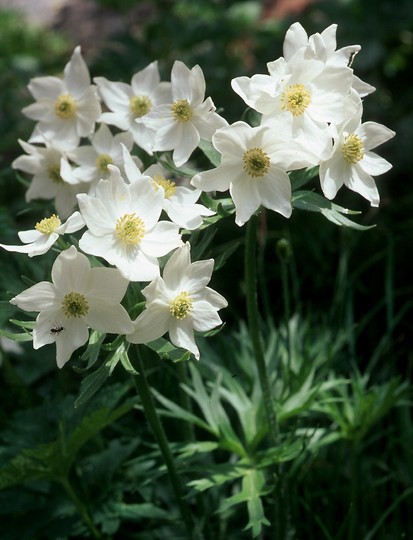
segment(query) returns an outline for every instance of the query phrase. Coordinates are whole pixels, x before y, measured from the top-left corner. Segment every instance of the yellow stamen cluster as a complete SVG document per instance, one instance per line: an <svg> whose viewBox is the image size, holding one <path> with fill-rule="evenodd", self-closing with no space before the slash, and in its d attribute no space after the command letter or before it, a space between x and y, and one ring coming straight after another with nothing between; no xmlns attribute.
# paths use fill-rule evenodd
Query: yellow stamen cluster
<svg viewBox="0 0 413 540"><path fill-rule="evenodd" d="M260 148L253 148L244 152L243 158L244 166L244 171L250 176L255 178L257 177L261 177L268 173L270 165L270 159L266 153Z"/></svg>
<svg viewBox="0 0 413 540"><path fill-rule="evenodd" d="M113 164L113 160L110 155L106 154L100 154L96 159L96 165L99 171L103 172L101 173L106 173L108 170L108 165Z"/></svg>
<svg viewBox="0 0 413 540"><path fill-rule="evenodd" d="M130 214L125 214L117 220L116 227L115 226L116 235L124 244L129 245L138 245L141 241L145 234L145 226L143 220L138 216L134 212Z"/></svg>
<svg viewBox="0 0 413 540"><path fill-rule="evenodd" d="M363 143L359 137L355 134L351 134L346 137L344 142L341 147L344 159L350 164L354 164L363 159L365 152Z"/></svg>
<svg viewBox="0 0 413 540"><path fill-rule="evenodd" d="M304 85L300 84L295 84L288 87L285 92L282 93L281 100L283 110L287 110L294 116L301 116L305 111L309 105L311 101L311 96L309 92Z"/></svg>
<svg viewBox="0 0 413 540"><path fill-rule="evenodd" d="M184 319L188 314L192 308L192 300L189 295L186 291L182 291L173 300L170 305L170 312L172 316L179 320Z"/></svg>
<svg viewBox="0 0 413 540"><path fill-rule="evenodd" d="M176 120L182 122L186 122L191 119L193 115L193 110L187 99L176 100L171 106L172 115Z"/></svg>
<svg viewBox="0 0 413 540"><path fill-rule="evenodd" d="M77 104L74 98L69 94L61 94L56 100L54 104L54 111L57 116L62 119L65 120L72 118L76 114L77 108Z"/></svg>
<svg viewBox="0 0 413 540"><path fill-rule="evenodd" d="M152 103L149 97L144 95L137 95L131 97L129 103L129 107L132 114L135 118L139 118L145 115L150 111L152 107Z"/></svg>
<svg viewBox="0 0 413 540"><path fill-rule="evenodd" d="M59 217L57 215L53 214L51 217L42 219L41 221L36 223L35 228L38 231L44 234L48 235L54 232L61 225L61 221Z"/></svg>
<svg viewBox="0 0 413 540"><path fill-rule="evenodd" d="M162 176L158 175L156 175L153 179L153 185L156 191L157 190L158 190L160 185L164 190L165 198L169 198L176 193L176 185L173 181L169 180Z"/></svg>
<svg viewBox="0 0 413 540"><path fill-rule="evenodd" d="M80 293L76 292L70 292L63 297L62 304L62 311L66 317L73 317L78 318L86 315L89 311L89 306L87 301L84 295Z"/></svg>

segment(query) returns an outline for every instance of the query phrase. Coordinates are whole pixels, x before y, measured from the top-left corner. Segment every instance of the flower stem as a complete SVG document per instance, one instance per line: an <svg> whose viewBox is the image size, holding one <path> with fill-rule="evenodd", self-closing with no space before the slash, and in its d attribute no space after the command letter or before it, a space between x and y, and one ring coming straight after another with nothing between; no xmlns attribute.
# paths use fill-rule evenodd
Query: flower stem
<svg viewBox="0 0 413 540"><path fill-rule="evenodd" d="M259 326L259 314L257 296L256 256L257 246L257 218L254 214L248 222L246 227L245 264L246 296L248 324L253 347L256 364L263 396L265 411L267 419L270 437L275 446L278 442L278 426L274 411L272 394L261 341L261 336Z"/></svg>
<svg viewBox="0 0 413 540"><path fill-rule="evenodd" d="M144 411L158 444L168 471L171 484L177 500L182 519L185 525L188 534L188 538L193 538L193 530L194 526L190 510L186 502L183 497L183 492L180 481L166 435L162 424L156 410L148 381L145 374L144 366L141 355L141 348L138 346L129 348L131 358L140 374L133 378L140 395Z"/></svg>
<svg viewBox="0 0 413 540"><path fill-rule="evenodd" d="M60 479L60 482L64 488L68 496L71 500L81 516L83 520L90 532L93 538L98 539L102 538L101 534L94 524L83 502L79 498L74 490L67 477L65 477Z"/></svg>

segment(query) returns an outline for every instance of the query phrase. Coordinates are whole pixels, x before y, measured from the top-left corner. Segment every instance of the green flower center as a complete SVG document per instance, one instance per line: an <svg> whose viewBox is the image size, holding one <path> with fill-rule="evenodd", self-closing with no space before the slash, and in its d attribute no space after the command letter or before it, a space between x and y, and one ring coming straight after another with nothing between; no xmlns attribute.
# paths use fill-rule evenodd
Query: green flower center
<svg viewBox="0 0 413 540"><path fill-rule="evenodd" d="M158 190L160 185L164 190L165 198L169 198L176 193L176 185L174 182L167 179L162 176L158 175L156 175L153 179L153 185L156 191Z"/></svg>
<svg viewBox="0 0 413 540"><path fill-rule="evenodd" d="M360 138L356 134L351 134L345 138L345 140L341 147L344 159L350 164L354 164L363 159L365 153L363 144Z"/></svg>
<svg viewBox="0 0 413 540"><path fill-rule="evenodd" d="M244 166L244 171L250 176L255 178L257 177L261 177L268 173L270 165L270 159L266 153L260 148L253 148L244 152L243 158Z"/></svg>
<svg viewBox="0 0 413 540"><path fill-rule="evenodd" d="M42 219L40 222L36 223L35 228L35 229L43 234L48 235L52 233L61 225L61 221L59 217L57 215L53 214L51 217Z"/></svg>
<svg viewBox="0 0 413 540"><path fill-rule="evenodd" d="M62 119L66 120L72 118L76 114L77 108L77 104L73 97L69 94L61 94L56 100L54 104L54 111L57 116Z"/></svg>
<svg viewBox="0 0 413 540"><path fill-rule="evenodd" d="M186 291L181 291L170 304L170 312L172 316L179 320L184 319L188 314L192 308L192 301L189 295Z"/></svg>
<svg viewBox="0 0 413 540"><path fill-rule="evenodd" d="M62 308L63 312L66 317L73 317L78 318L84 316L89 312L89 308L88 303L84 295L80 293L76 292L70 292L63 297L62 304Z"/></svg>
<svg viewBox="0 0 413 540"><path fill-rule="evenodd" d="M285 92L282 93L281 99L282 109L287 110L294 116L301 116L305 111L311 101L311 96L309 92L304 85L300 84L295 84L288 87Z"/></svg>
<svg viewBox="0 0 413 540"><path fill-rule="evenodd" d="M171 106L172 115L176 120L182 122L186 122L191 119L193 115L193 111L187 99L184 99L175 101Z"/></svg>
<svg viewBox="0 0 413 540"><path fill-rule="evenodd" d="M152 103L149 97L144 95L139 95L135 96L131 96L129 104L130 110L135 119L144 116L150 111L152 107Z"/></svg>
<svg viewBox="0 0 413 540"><path fill-rule="evenodd" d="M47 167L47 173L49 178L55 183L60 184L64 182L60 174L60 165L56 164L57 165L51 165Z"/></svg>
<svg viewBox="0 0 413 540"><path fill-rule="evenodd" d="M110 155L106 154L100 154L96 159L96 166L100 172L105 173L108 171L108 165L113 164L113 160Z"/></svg>
<svg viewBox="0 0 413 540"><path fill-rule="evenodd" d="M116 235L124 244L129 245L138 245L141 241L145 234L145 226L143 220L138 216L134 213L126 214L117 220L116 227Z"/></svg>

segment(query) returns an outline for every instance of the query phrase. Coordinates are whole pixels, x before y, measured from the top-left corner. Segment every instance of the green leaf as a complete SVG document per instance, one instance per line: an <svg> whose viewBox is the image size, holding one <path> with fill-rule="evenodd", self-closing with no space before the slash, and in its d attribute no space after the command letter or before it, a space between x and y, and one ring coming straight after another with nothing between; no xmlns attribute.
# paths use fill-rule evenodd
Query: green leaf
<svg viewBox="0 0 413 540"><path fill-rule="evenodd" d="M13 341L18 342L32 341L33 339L32 335L28 332L15 334L15 333L0 329L0 335L9 339Z"/></svg>
<svg viewBox="0 0 413 540"><path fill-rule="evenodd" d="M151 342L146 344L149 348L157 353L161 359L166 359L171 360L174 362L188 361L191 355L189 351L176 347L167 340L161 337Z"/></svg>
<svg viewBox="0 0 413 540"><path fill-rule="evenodd" d="M316 167L311 167L301 170L293 171L289 173L290 178L291 182L292 191L294 192L307 183L313 179L318 173L318 166Z"/></svg>
<svg viewBox="0 0 413 540"><path fill-rule="evenodd" d="M211 142L207 141L208 140L201 139L198 145L198 146L205 155L214 166L217 167L220 165L221 161L221 154L214 147Z"/></svg>
<svg viewBox="0 0 413 540"><path fill-rule="evenodd" d="M133 504L119 503L114 503L113 508L115 515L125 520L138 521L145 519L158 519L171 520L176 518L170 513L150 503Z"/></svg>
<svg viewBox="0 0 413 540"><path fill-rule="evenodd" d="M359 214L360 212L347 209L333 203L316 193L304 190L300 190L293 193L292 200L292 207L307 211L319 212L331 222L339 226L346 226L357 230L364 231L372 228L376 225L368 226L364 226L350 220L343 214Z"/></svg>

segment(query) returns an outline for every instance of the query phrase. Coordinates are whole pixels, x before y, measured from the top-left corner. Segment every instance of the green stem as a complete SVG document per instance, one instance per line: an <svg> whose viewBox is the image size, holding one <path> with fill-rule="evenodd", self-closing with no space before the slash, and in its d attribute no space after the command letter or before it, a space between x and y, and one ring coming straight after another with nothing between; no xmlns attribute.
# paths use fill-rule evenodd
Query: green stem
<svg viewBox="0 0 413 540"><path fill-rule="evenodd" d="M144 411L158 444L168 471L171 484L178 504L182 519L185 525L188 534L188 538L193 538L193 530L194 526L190 510L183 496L183 492L172 454L169 445L164 429L155 407L153 397L147 380L139 346L134 347L132 345L129 349L131 358L139 373L134 379L140 395Z"/></svg>
<svg viewBox="0 0 413 540"><path fill-rule="evenodd" d="M292 375L291 368L291 351L290 320L291 315L290 300L290 295L288 283L288 264L285 260L281 260L281 277L283 297L284 307L284 316L285 324L286 334L287 362L287 378L286 383L288 388L292 387L291 386L291 379Z"/></svg>
<svg viewBox="0 0 413 540"><path fill-rule="evenodd" d="M265 411L267 419L270 441L274 446L278 446L279 434L279 428L274 409L274 402L261 341L260 322L257 293L257 269L256 265L257 239L257 218L254 214L249 220L246 227L245 258L245 271L247 314L249 330L253 347L254 355L259 377L260 384L262 391ZM275 494L274 521L274 526L271 533L273 540L283 540L286 536L286 522L287 518L284 506L284 481L280 464L275 464L274 469L274 473L277 479Z"/></svg>
<svg viewBox="0 0 413 540"><path fill-rule="evenodd" d="M245 263L246 296L248 324L254 352L255 359L262 391L266 416L271 440L274 445L278 445L278 427L273 405L273 399L262 346L259 325L259 315L257 297L256 255L256 239L257 218L254 214L248 222L246 228Z"/></svg>
<svg viewBox="0 0 413 540"><path fill-rule="evenodd" d="M84 504L81 500L77 495L69 481L67 477L60 479L60 482L64 488L68 496L71 500L81 516L86 525L93 537L94 538L99 539L103 538L101 534L94 524Z"/></svg>

